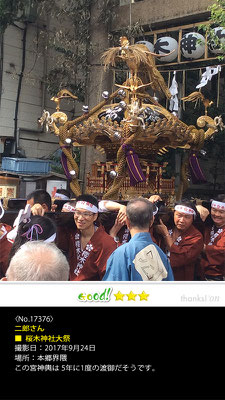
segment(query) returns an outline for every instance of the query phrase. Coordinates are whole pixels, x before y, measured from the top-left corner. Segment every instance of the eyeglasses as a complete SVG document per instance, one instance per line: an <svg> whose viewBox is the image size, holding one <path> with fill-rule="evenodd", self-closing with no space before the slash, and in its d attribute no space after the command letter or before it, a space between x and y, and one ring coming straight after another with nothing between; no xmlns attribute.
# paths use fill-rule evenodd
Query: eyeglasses
<svg viewBox="0 0 225 400"><path fill-rule="evenodd" d="M75 210L74 214L76 217L80 217L80 216L84 218L84 219L88 219L90 218L95 214L93 213L89 213L85 212L83 213L79 211Z"/></svg>

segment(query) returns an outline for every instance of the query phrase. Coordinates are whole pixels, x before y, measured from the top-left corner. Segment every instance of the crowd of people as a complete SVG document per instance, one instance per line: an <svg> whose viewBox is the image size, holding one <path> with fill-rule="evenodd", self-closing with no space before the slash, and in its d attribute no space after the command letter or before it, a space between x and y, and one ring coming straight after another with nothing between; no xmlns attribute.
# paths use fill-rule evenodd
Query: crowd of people
<svg viewBox="0 0 225 400"><path fill-rule="evenodd" d="M70 194L62 189L57 191L53 200L46 190L39 189L28 195L26 208L20 211L12 226L0 222L0 276L2 280L17 281L159 281L223 281L225 276L225 195L221 194L211 201L210 210L187 200L183 200L175 205L174 209L170 209L157 194L148 198L140 197L132 199L126 205L110 200L99 200L93 196L86 194L70 200ZM0 219L5 214L0 201Z"/></svg>

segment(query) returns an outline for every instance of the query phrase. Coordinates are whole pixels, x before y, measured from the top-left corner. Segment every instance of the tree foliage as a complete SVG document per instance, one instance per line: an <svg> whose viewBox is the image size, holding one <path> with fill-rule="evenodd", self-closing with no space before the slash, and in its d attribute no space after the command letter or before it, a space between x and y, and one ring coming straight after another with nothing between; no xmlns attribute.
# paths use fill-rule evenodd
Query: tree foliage
<svg viewBox="0 0 225 400"><path fill-rule="evenodd" d="M211 5L208 9L210 13L209 23L207 24L200 25L199 29L201 29L205 32L209 42L211 41L215 43L219 50L221 50L221 54L217 55L219 60L223 60L225 56L225 43L218 38L215 33L214 28L216 27L220 27L225 28L225 0L216 0L216 2Z"/></svg>
<svg viewBox="0 0 225 400"><path fill-rule="evenodd" d="M29 22L27 15L32 7L36 10L36 20L42 22L38 24L38 34L36 39L36 61L41 56L48 56L51 60L51 68L43 79L50 95L54 95L61 89L65 87L76 93L80 101L84 101L84 96L86 83L89 71L89 56L92 48L90 38L89 28L91 0L67 0L60 2L57 0L0 0L0 20L1 32L3 33L8 26L20 22ZM27 80L32 80L32 77L26 76Z"/></svg>
<svg viewBox="0 0 225 400"><path fill-rule="evenodd" d="M209 7L209 9L211 13L210 21L212 24L216 24L216 25L225 27L225 0L217 0L216 2Z"/></svg>
<svg viewBox="0 0 225 400"><path fill-rule="evenodd" d="M90 66L90 58L94 51L94 47L91 41L90 30L91 10L97 6L99 15L98 24L107 26L108 35L109 41L111 38L111 45L118 44L120 35L125 35L129 38L137 36L142 32L138 23L119 32L111 33L111 25L113 18L118 14L118 6L119 0L103 0L100 2L97 0L25 0L0 0L0 20L1 32L3 33L8 26L17 22L27 22L29 11L32 7L36 12L36 16L38 28L37 35L34 45L34 52L36 52L36 62L41 56L50 58L50 69L43 79L50 96L55 95L60 90L65 87L70 90L78 96L79 101L85 102L85 93L89 76ZM32 82L32 72L24 77L28 82Z"/></svg>
<svg viewBox="0 0 225 400"><path fill-rule="evenodd" d="M0 0L0 32L3 33L7 27L17 21L23 20L24 15L28 2L27 0Z"/></svg>

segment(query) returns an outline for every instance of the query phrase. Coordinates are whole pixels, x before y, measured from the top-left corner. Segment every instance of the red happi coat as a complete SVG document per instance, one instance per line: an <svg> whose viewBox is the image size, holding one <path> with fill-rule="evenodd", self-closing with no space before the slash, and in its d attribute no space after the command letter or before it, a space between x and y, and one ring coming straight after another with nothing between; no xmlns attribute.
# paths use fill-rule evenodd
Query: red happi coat
<svg viewBox="0 0 225 400"><path fill-rule="evenodd" d="M128 242L130 238L130 234L129 230L126 225L122 227L118 233L117 236L119 240L119 243L117 243L118 246Z"/></svg>
<svg viewBox="0 0 225 400"><path fill-rule="evenodd" d="M202 234L192 225L187 231L182 233L172 245L170 249L170 262L173 272L175 281L194 281L195 267L198 258L204 246Z"/></svg>
<svg viewBox="0 0 225 400"><path fill-rule="evenodd" d="M214 241L210 245L211 240L211 236L212 228L211 226L205 228L204 236L205 250L201 257L200 266L202 277L207 276L217 277L225 275L225 229L223 229L221 233L215 230L215 236Z"/></svg>
<svg viewBox="0 0 225 400"><path fill-rule="evenodd" d="M0 278L4 276L8 267L8 259L9 255L12 245L7 239L7 234L12 228L12 227L6 224L2 223L0 225L0 229L3 234L1 239L0 240Z"/></svg>
<svg viewBox="0 0 225 400"><path fill-rule="evenodd" d="M80 245L80 234L79 229L69 235L69 253L70 275L70 281L81 281L85 280L90 281L101 281L105 273L107 260L111 254L117 247L117 245L112 237L105 232L104 228L100 225L88 243L85 249L81 250Z"/></svg>

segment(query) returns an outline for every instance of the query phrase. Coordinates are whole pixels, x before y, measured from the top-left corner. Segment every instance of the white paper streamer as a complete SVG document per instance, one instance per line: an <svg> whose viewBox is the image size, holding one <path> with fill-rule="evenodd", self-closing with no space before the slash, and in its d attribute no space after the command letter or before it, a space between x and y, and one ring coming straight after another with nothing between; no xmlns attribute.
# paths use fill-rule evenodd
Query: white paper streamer
<svg viewBox="0 0 225 400"><path fill-rule="evenodd" d="M172 96L170 100L170 104L169 107L170 111L178 111L178 95L177 97L178 91L178 85L176 79L176 71L174 71L173 76L174 74L173 78L172 83L169 89Z"/></svg>
<svg viewBox="0 0 225 400"><path fill-rule="evenodd" d="M217 74L221 71L221 67L222 66L218 65L215 67L206 67L206 70L202 75L200 83L195 87L198 89L204 86L209 82L207 81L211 81L212 77Z"/></svg>

